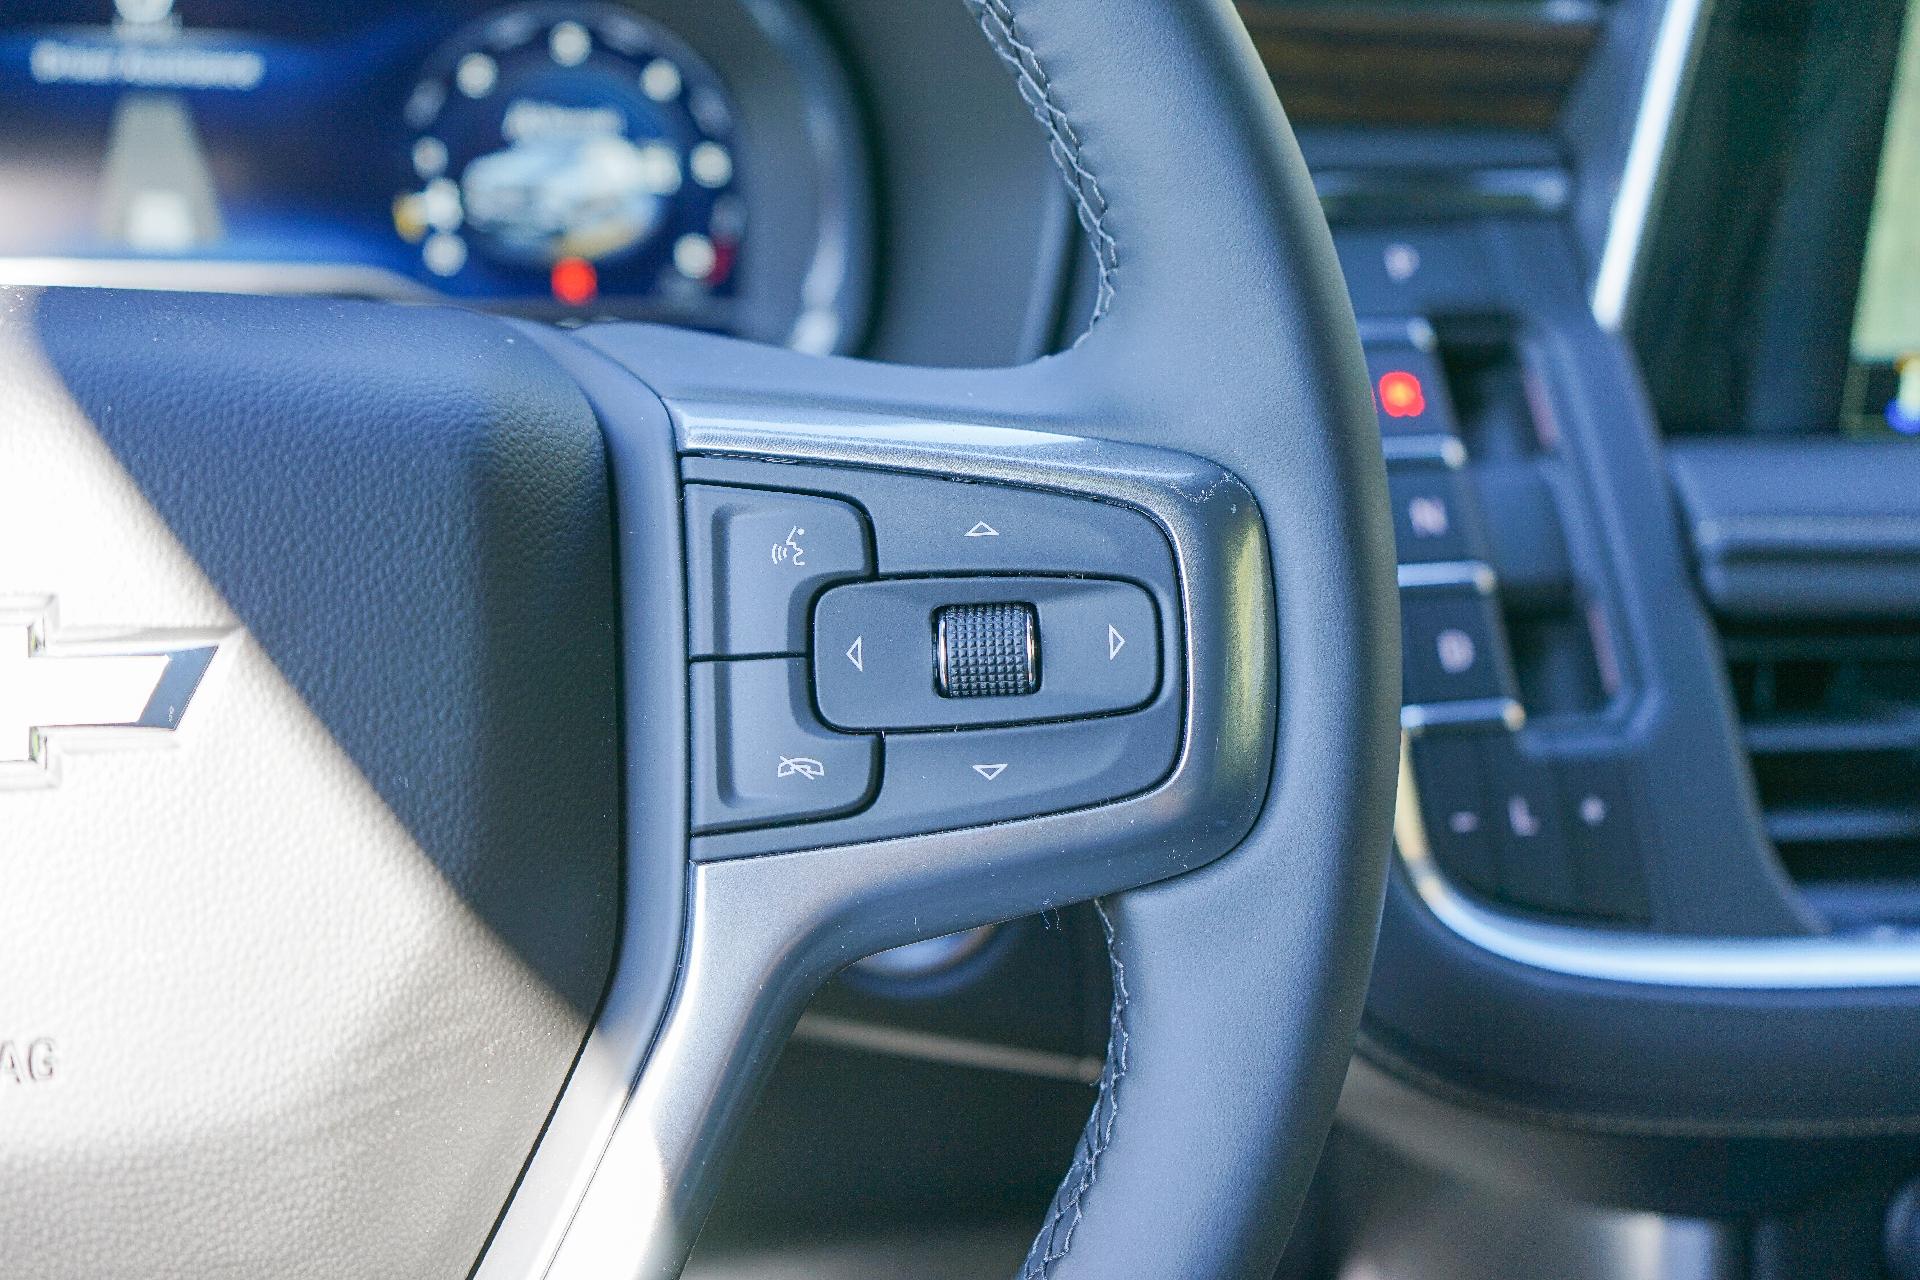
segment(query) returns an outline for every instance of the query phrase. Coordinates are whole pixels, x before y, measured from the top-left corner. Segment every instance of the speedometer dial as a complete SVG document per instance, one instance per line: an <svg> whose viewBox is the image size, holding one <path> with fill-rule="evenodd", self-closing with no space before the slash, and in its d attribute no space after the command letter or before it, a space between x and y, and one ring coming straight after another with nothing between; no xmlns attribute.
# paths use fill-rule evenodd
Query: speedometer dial
<svg viewBox="0 0 1920 1280"><path fill-rule="evenodd" d="M695 304L728 291L744 233L744 205L735 193L732 105L716 76L680 42L652 22L607 5L527 4L501 10L460 34L434 57L406 103L408 179L394 201L394 228L418 249L420 271L450 293L549 296L568 308L588 308L602 297L660 297L668 303Z"/></svg>

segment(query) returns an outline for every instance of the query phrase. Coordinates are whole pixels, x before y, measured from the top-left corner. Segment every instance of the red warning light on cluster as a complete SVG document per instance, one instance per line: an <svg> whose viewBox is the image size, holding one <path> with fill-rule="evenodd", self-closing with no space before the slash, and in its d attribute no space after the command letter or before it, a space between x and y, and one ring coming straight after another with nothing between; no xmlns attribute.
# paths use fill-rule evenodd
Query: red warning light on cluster
<svg viewBox="0 0 1920 1280"><path fill-rule="evenodd" d="M555 262L551 271L550 281L552 293L557 300L570 306L582 306L592 301L598 294L597 272L591 262L579 257L565 257Z"/></svg>
<svg viewBox="0 0 1920 1280"><path fill-rule="evenodd" d="M1404 370L1395 370L1382 374L1378 380L1377 389L1380 406L1389 418L1405 418L1418 417L1427 410L1422 384L1417 376Z"/></svg>

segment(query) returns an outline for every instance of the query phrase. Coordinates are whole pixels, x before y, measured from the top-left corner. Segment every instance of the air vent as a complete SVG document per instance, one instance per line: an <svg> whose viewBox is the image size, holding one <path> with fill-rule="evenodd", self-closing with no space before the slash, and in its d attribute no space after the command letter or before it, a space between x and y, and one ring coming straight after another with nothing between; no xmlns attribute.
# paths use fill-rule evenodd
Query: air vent
<svg viewBox="0 0 1920 1280"><path fill-rule="evenodd" d="M1688 535L1700 594L1720 627L1768 832L1805 896L1838 929L1920 925L1920 509L1920 448L1811 436L1669 442L1666 450L1677 504Z"/></svg>
<svg viewBox="0 0 1920 1280"><path fill-rule="evenodd" d="M1851 624L1786 628L1729 628L1723 639L1767 830L1791 876L1837 930L1920 924L1920 626Z"/></svg>

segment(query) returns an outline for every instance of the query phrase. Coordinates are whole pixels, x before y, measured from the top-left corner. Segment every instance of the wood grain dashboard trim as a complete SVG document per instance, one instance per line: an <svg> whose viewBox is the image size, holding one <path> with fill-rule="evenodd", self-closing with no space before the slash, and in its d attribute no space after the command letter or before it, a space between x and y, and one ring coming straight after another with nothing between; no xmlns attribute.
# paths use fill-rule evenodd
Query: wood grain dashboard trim
<svg viewBox="0 0 1920 1280"><path fill-rule="evenodd" d="M1434 5L1375 3L1289 3L1284 0L1239 0L1241 14L1295 124L1477 128L1548 131L1599 38L1599 6L1577 2Z"/></svg>

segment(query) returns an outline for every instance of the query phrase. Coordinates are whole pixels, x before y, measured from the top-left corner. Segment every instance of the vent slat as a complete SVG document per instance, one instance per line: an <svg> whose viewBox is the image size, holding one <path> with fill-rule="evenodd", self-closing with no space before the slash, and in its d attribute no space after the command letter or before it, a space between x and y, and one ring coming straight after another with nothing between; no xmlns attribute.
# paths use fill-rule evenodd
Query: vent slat
<svg viewBox="0 0 1920 1280"><path fill-rule="evenodd" d="M1920 626L1890 620L1841 622L1789 622L1726 626L1722 636L1765 828L1788 873L1832 924L1849 928L1907 927L1920 918Z"/></svg>
<svg viewBox="0 0 1920 1280"><path fill-rule="evenodd" d="M1891 806L1833 804L1766 807L1765 820L1769 836L1777 845L1790 846L1870 844L1877 845L1920 841L1920 805Z"/></svg>
<svg viewBox="0 0 1920 1280"><path fill-rule="evenodd" d="M1888 708L1854 717L1816 716L1784 716L1752 721L1744 726L1747 749L1755 756L1900 751L1920 751L1920 708Z"/></svg>

